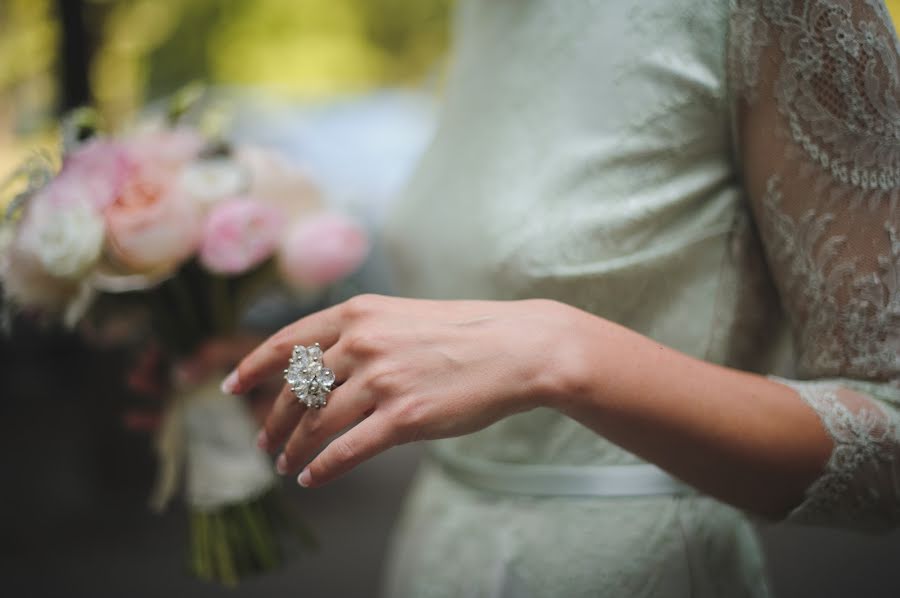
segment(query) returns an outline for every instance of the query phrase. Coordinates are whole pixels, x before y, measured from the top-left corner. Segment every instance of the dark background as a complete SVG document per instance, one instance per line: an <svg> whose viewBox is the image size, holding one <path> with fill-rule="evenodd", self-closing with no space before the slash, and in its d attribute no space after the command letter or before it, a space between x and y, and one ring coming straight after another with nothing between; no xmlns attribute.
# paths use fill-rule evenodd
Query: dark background
<svg viewBox="0 0 900 598"><path fill-rule="evenodd" d="M164 515L153 514L146 505L156 470L150 437L126 430L120 416L134 398L120 381L128 355L114 352L98 352L65 335L37 336L35 330L19 325L17 335L0 345L0 423L0 489L0 582L5 596L28 597L87 596L95 597L222 596L327 596L360 597L375 596L388 535L421 452L419 445L394 449L323 489L306 490L285 479L286 493L319 536L321 545L317 552L299 555L280 571L245 583L237 589L223 589L192 579L184 568L187 524L184 506L176 502ZM900 532L879 536L775 525L762 528L775 593L777 597L900 597Z"/></svg>

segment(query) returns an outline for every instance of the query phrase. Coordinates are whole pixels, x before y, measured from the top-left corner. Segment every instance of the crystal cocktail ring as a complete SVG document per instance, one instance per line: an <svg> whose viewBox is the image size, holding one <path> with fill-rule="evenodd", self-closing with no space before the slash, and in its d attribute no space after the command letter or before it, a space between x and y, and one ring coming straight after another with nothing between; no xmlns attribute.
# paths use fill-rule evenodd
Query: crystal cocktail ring
<svg viewBox="0 0 900 598"><path fill-rule="evenodd" d="M293 393L299 401L308 407L321 408L327 404L327 397L335 381L335 375L333 371L323 366L323 351L317 342L313 345L308 347L300 345L294 346L288 366L284 371L284 378Z"/></svg>

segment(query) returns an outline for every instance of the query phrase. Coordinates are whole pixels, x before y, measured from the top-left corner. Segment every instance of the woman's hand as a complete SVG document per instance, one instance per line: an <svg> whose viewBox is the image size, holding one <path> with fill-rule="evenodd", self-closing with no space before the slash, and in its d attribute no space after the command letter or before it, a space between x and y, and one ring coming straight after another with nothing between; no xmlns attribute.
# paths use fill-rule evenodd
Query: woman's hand
<svg viewBox="0 0 900 598"><path fill-rule="evenodd" d="M546 300L503 302L469 301L428 301L364 295L302 319L275 334L244 359L222 385L226 392L243 393L284 370L294 346L320 343L324 351L324 364L335 372L339 385L330 393L325 409L306 409L287 387L282 388L259 436L259 447L271 451L285 444L276 466L281 474L297 471L309 461L326 440L342 432L306 467L298 480L304 487L324 484L391 446L412 441L457 436L478 430L508 415L540 406L549 395L560 390L566 350L578 329L577 310Z"/></svg>

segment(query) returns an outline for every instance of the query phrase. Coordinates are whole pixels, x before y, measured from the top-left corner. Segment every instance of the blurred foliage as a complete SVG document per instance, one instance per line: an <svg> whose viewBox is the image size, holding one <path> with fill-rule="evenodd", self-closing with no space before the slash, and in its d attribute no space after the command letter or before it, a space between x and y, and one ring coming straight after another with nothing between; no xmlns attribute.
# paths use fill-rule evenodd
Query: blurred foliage
<svg viewBox="0 0 900 598"><path fill-rule="evenodd" d="M5 96L15 96L15 101L28 109L18 117L20 121L29 121L48 111L55 100L55 85L53 70L56 60L56 49L59 33L57 24L53 18L53 2L49 0L5 0L0 3L0 92ZM0 105L0 110L7 108L7 101Z"/></svg>
<svg viewBox="0 0 900 598"><path fill-rule="evenodd" d="M309 98L356 92L378 86L411 83L427 75L446 48L450 0L91 0L108 8L91 74L91 89L102 111L114 121L131 113L147 99L166 95L193 79L203 79L215 84L260 85L294 97Z"/></svg>
<svg viewBox="0 0 900 598"><path fill-rule="evenodd" d="M82 18L89 61L90 94L108 120L115 123L127 118L149 100L164 96L197 79L225 85L261 85L296 98L318 98L361 91L375 86L405 84L433 75L448 42L448 21L453 0L82 0ZM61 93L60 52L62 31L57 8L69 0L0 0L0 172L8 171L23 156L23 147L32 146L56 126ZM900 0L886 0L894 17L900 17Z"/></svg>
<svg viewBox="0 0 900 598"><path fill-rule="evenodd" d="M0 180L4 173L11 171L23 155L17 144L17 139L24 134L40 131L52 114L57 100L57 81L55 75L59 29L55 16L53 0L0 0Z"/></svg>
<svg viewBox="0 0 900 598"><path fill-rule="evenodd" d="M298 99L319 98L362 91L379 86L413 84L433 75L448 44L448 23L452 0L82 0L81 19L90 61L88 75L92 99L109 123L123 122L148 101L167 95L192 81L203 80L213 84L262 86ZM61 96L61 43L64 32L57 7L70 0L0 0L0 172L7 171L22 157L22 147L56 127Z"/></svg>

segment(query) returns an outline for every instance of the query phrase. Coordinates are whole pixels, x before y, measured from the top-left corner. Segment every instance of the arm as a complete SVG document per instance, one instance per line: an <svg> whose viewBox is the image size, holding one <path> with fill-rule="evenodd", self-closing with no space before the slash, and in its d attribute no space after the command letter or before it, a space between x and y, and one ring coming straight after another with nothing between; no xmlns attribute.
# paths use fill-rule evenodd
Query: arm
<svg viewBox="0 0 900 598"><path fill-rule="evenodd" d="M306 486L322 485L393 445L419 440L455 436L478 430L506 416L542 406L557 408L714 496L760 513L777 514L800 501L804 489L820 473L832 445L814 412L787 386L762 377L705 363L682 354L606 320L554 301L534 300L508 302L430 301L361 295L348 302L306 317L280 331L245 358L223 386L227 392L242 393L282 369L294 344L320 343L326 348L324 360L342 383L331 393L328 406L320 410L305 409L283 388L260 435L260 447L271 451L285 445L276 466L284 474L306 466L300 480Z"/></svg>
<svg viewBox="0 0 900 598"><path fill-rule="evenodd" d="M898 213L900 186L900 56L890 19L880 0L742 1L736 7L732 33L731 71L738 96L735 116L738 152L747 191L774 278L793 329L798 371L804 380L768 379L704 364L661 348L654 358L641 341L624 334L619 346L632 347L637 361L615 363L626 370L616 379L607 372L585 373L585 390L612 379L615 390L599 402L586 390L560 407L597 431L709 493L738 506L765 514L820 524L879 527L900 522L900 244ZM651 374L641 380L639 371L649 358Z"/></svg>
<svg viewBox="0 0 900 598"><path fill-rule="evenodd" d="M700 490L733 505L771 517L782 516L801 501L804 490L820 475L833 445L815 412L790 388L765 377L707 363L678 352L610 322L583 314L583 360L570 370L566 392L556 396L550 404L629 451L651 461Z"/></svg>
<svg viewBox="0 0 900 598"><path fill-rule="evenodd" d="M889 15L882 0L805 0L801 2L766 2L742 0L736 12L731 69L740 101L736 113L738 146L749 198L766 251L769 265L793 330L797 373L803 380L781 380L815 410L834 445L822 475L807 490L804 501L791 513L792 520L873 528L900 521L900 295L900 134L900 47Z"/></svg>

